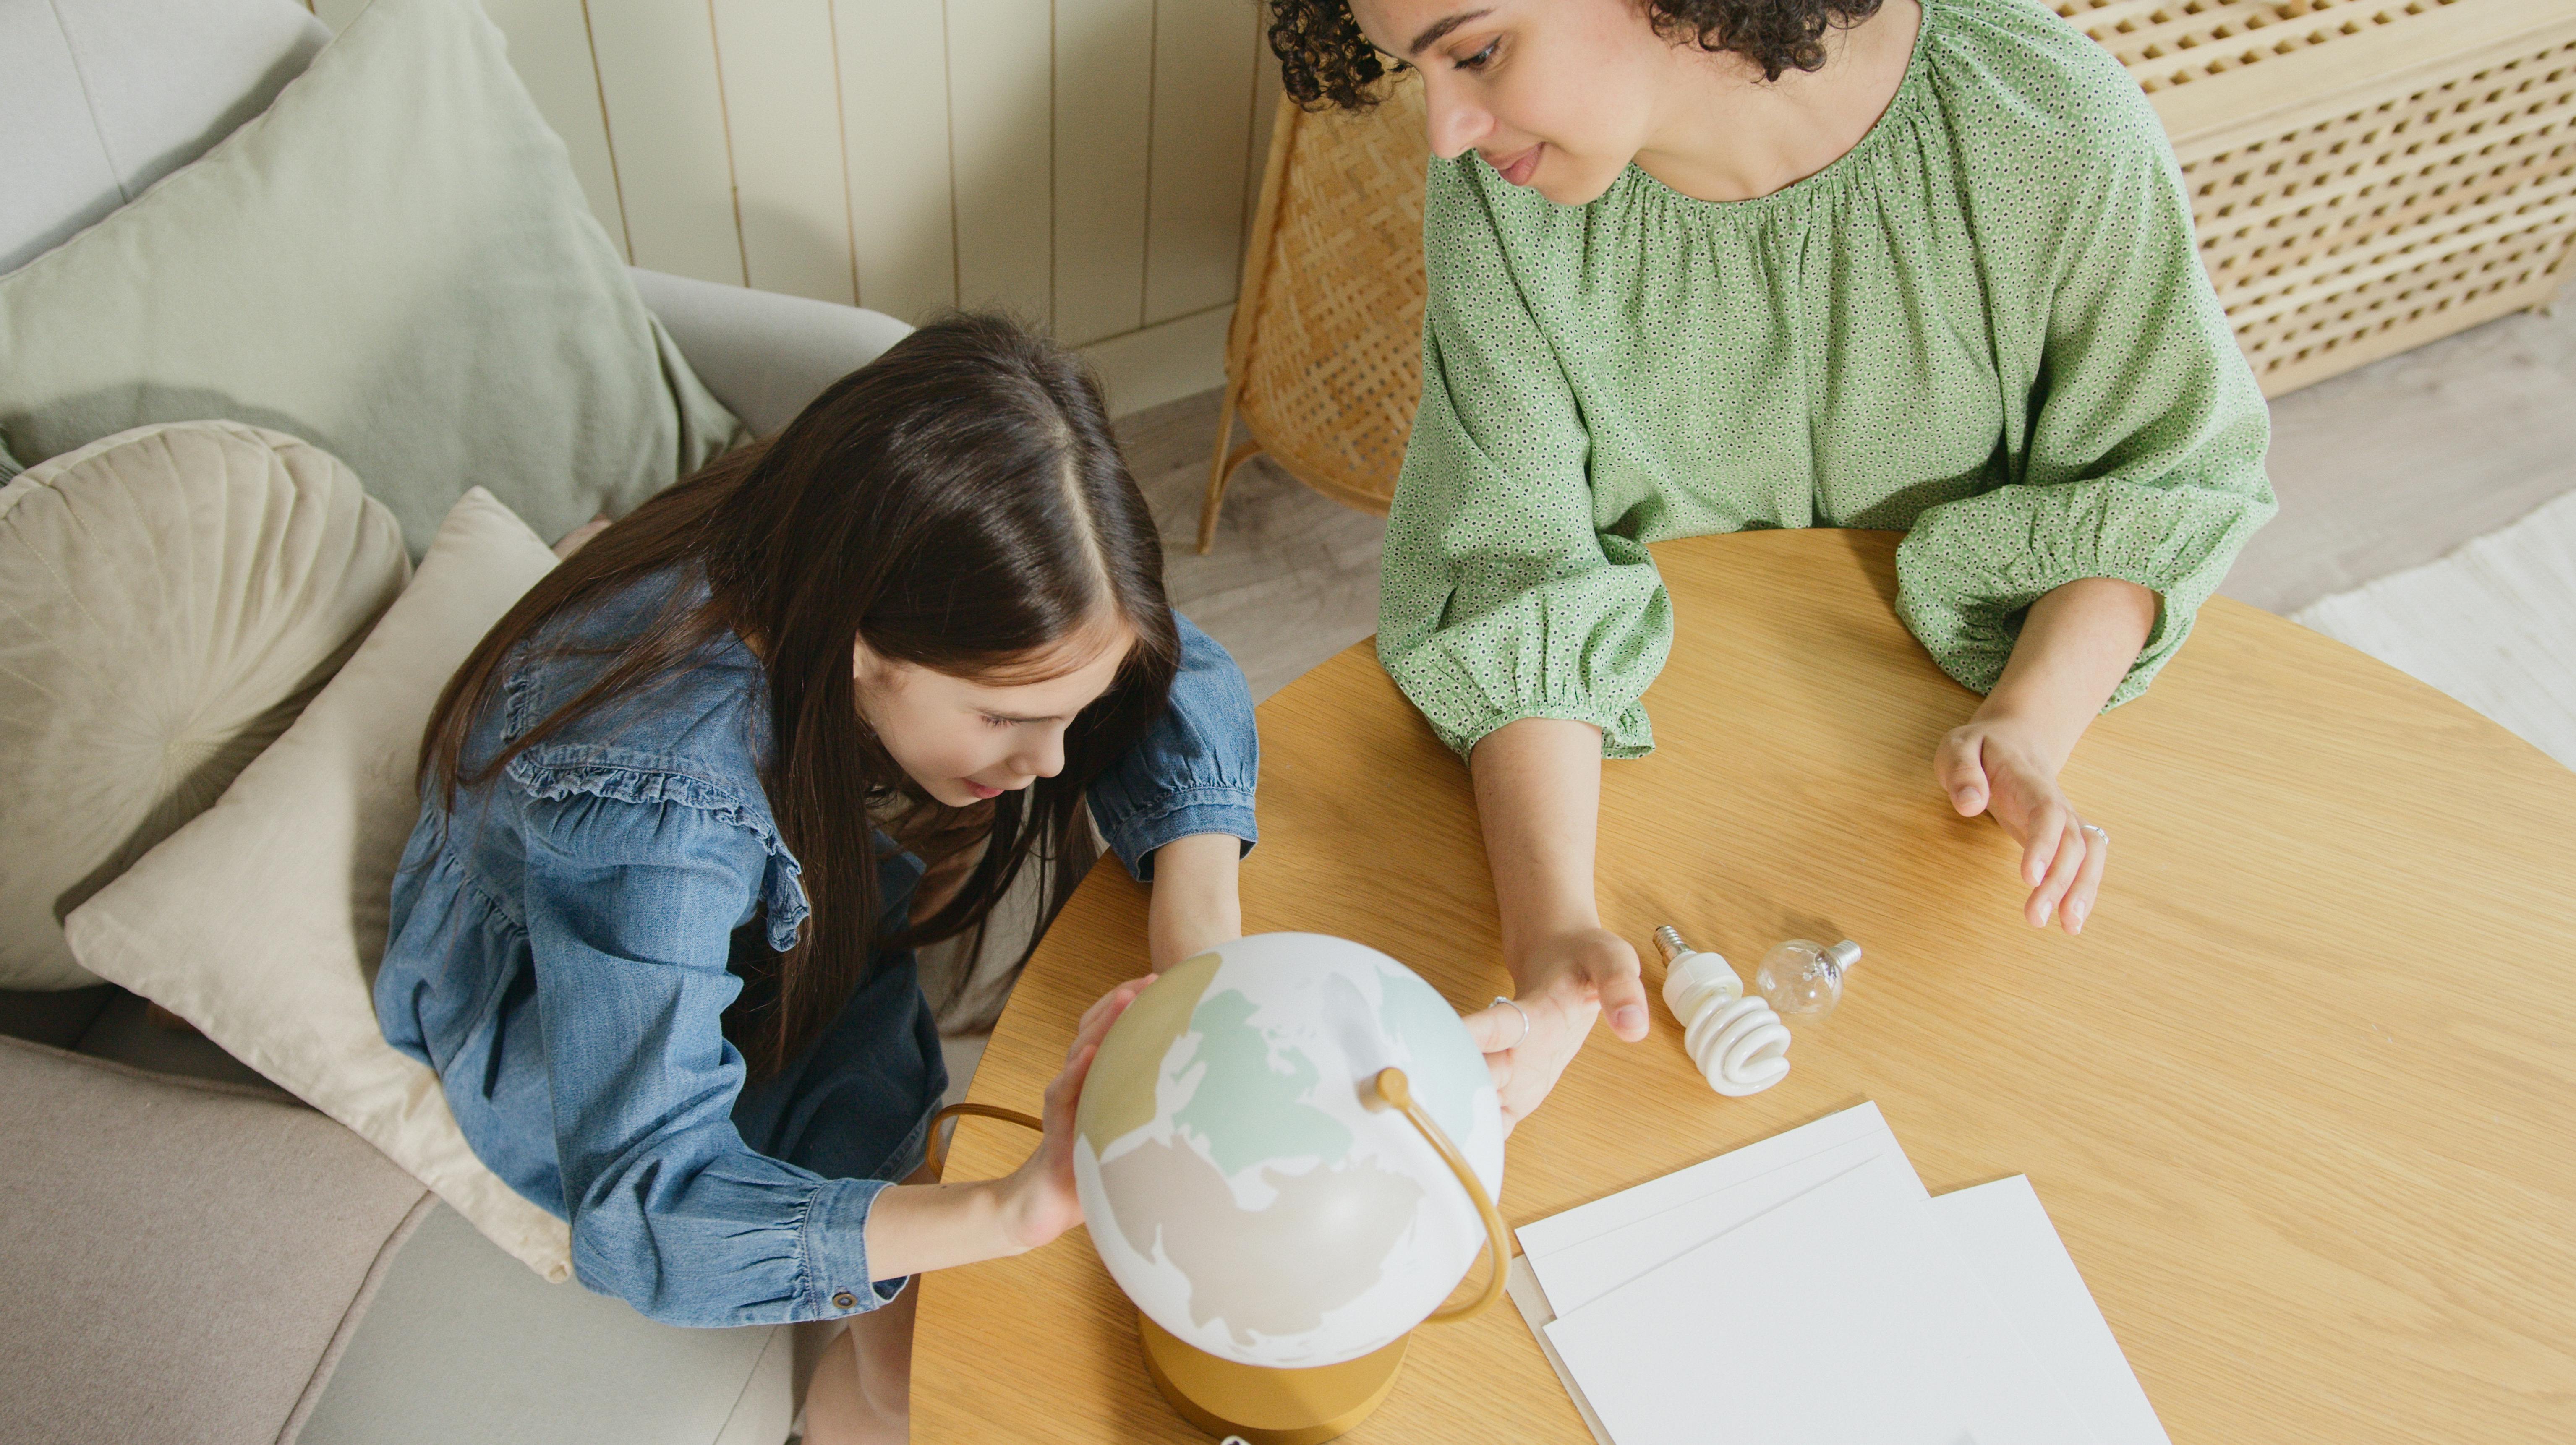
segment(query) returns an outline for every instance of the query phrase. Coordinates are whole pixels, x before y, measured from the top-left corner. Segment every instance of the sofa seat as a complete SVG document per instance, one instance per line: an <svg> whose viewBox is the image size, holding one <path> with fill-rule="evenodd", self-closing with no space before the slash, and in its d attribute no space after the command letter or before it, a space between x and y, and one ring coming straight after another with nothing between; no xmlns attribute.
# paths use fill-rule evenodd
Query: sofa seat
<svg viewBox="0 0 2576 1445"><path fill-rule="evenodd" d="M427 1191L355 1135L319 1113L263 1090L161 1076L8 1038L0 1042L0 1264L0 1439L23 1445L180 1440L196 1445L267 1445L292 1439L399 1246L427 1212Z"/></svg>
<svg viewBox="0 0 2576 1445"><path fill-rule="evenodd" d="M576 1283L549 1284L498 1248L355 1134L300 1103L200 1036L149 1021L141 998L107 987L61 994L0 993L0 1267L0 1439L19 1445L182 1439L200 1445L442 1445L463 1441L574 1445L779 1445L795 1414L795 1331L782 1327L696 1331L658 1324ZM28 1034L78 1046L76 1051L28 1043Z"/></svg>
<svg viewBox="0 0 2576 1445"><path fill-rule="evenodd" d="M782 1326L711 1330L681 1329L648 1321L620 1300L591 1293L576 1283L550 1285L485 1239L455 1211L436 1203L396 1254L300 1435L300 1445L454 1445L458 1442L617 1442L621 1445L779 1445L791 1426L794 1330Z"/></svg>

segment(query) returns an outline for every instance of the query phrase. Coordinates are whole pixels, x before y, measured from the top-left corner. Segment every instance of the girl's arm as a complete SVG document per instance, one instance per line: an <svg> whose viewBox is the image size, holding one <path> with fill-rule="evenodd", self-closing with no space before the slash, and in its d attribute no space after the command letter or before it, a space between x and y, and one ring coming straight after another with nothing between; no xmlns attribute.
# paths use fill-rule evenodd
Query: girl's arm
<svg viewBox="0 0 2576 1445"><path fill-rule="evenodd" d="M1148 941L1152 965L1161 970L1240 935L1239 860L1257 838L1254 804L1259 772L1258 736L1248 685L1230 655L1212 638L1176 612L1182 659L1165 710L1150 732L1089 786L1089 807L1102 837L1137 879L1151 886Z"/></svg>
<svg viewBox="0 0 2576 1445"><path fill-rule="evenodd" d="M883 1189L875 1198L865 1224L865 1252L877 1280L897 1279L926 1271L1022 1253L1048 1243L1082 1219L1071 1165L1075 1112L1084 1079L1105 1032L1155 974L1120 985L1086 1011L1058 1078L1045 1091L1044 1134L1039 1147L1015 1173L1000 1179L958 1183L901 1184Z"/></svg>
<svg viewBox="0 0 2576 1445"><path fill-rule="evenodd" d="M1198 885L1213 885L1195 852L1215 849L1214 836L1230 837L1238 856L1258 839L1254 808L1259 768L1257 727L1247 683L1226 649L1180 614L1174 613L1182 654L1165 709L1147 734L1090 783L1086 798L1102 838L1139 881L1155 884L1156 910L1166 909L1159 871L1170 860L1180 860ZM1202 903L1213 903L1202 886L1181 890ZM1230 894L1230 873L1221 882Z"/></svg>
<svg viewBox="0 0 2576 1445"><path fill-rule="evenodd" d="M2108 834L2085 823L2057 783L2058 776L2084 731L2126 677L2156 623L2160 598L2146 587L2114 578L2093 577L2062 584L2034 602L1999 681L1968 722L1947 734L1936 755L1935 775L1963 817L1988 811L2024 849L2021 880L2032 889L2024 909L2030 924L2044 928L2055 915L2068 935L2079 933L2093 905L2107 859Z"/></svg>
<svg viewBox="0 0 2576 1445"><path fill-rule="evenodd" d="M1607 1010L1614 1033L1629 1043L1644 1038L1648 1022L1638 956L1633 946L1601 925L1593 883L1600 794L1601 734L1589 723L1526 717L1487 734L1470 755L1470 768L1495 887L1505 963L1514 979L1517 1009L1499 1004L1465 1018L1492 1071L1507 1128L1543 1101L1601 1013Z"/></svg>
<svg viewBox="0 0 2576 1445"><path fill-rule="evenodd" d="M579 792L524 804L524 912L554 1134L551 1142L581 1281L660 1322L692 1328L784 1323L849 1315L892 1297L871 1283L887 1276L864 1256L865 1222L883 1181L826 1177L750 1149L731 1114L744 1077L740 1054L724 1040L722 1017L741 986L728 970L729 924L770 885L770 854L750 830L675 801L636 803ZM646 1042L614 1022L652 1019ZM446 927L446 920L414 918L418 927Z"/></svg>
<svg viewBox="0 0 2576 1445"><path fill-rule="evenodd" d="M1228 833L1204 833L1180 838L1157 848L1149 909L1149 944L1151 964L1158 972L1243 934L1238 883L1243 841Z"/></svg>

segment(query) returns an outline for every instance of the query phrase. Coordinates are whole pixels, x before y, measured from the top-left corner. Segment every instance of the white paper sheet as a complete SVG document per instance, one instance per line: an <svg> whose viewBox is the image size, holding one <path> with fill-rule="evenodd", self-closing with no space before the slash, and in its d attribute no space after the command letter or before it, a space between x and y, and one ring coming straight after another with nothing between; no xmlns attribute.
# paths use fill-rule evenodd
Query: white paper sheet
<svg viewBox="0 0 2576 1445"><path fill-rule="evenodd" d="M1893 1143L1893 1137L1875 1104L1867 1102L1589 1203L1522 1226L1515 1233L1525 1253L1538 1260L1563 1247L1639 1221L1853 1140L1874 1136Z"/></svg>
<svg viewBox="0 0 2576 1445"><path fill-rule="evenodd" d="M1526 1254L1513 1257L1507 1275L1506 1292L1526 1322L1549 1364L1567 1390L1575 1408L1598 1445L1616 1445L1544 1329L1556 1317L1543 1288L1530 1268Z"/></svg>
<svg viewBox="0 0 2576 1445"><path fill-rule="evenodd" d="M1892 1157L1900 1163L1917 1199L1928 1198L1892 1137L1880 1133L1840 1144L1587 1239L1571 1242L1544 1256L1531 1256L1532 1267L1559 1316L1574 1314L1604 1295L1650 1273L1699 1246L1776 1208L1793 1207L1799 1196L1877 1157Z"/></svg>
<svg viewBox="0 0 2576 1445"><path fill-rule="evenodd" d="M2095 1439L1933 1218L1901 1153L1881 1152L1799 1196L1795 1208L1774 1208L1556 1319L1544 1329L1616 1445L2070 1445Z"/></svg>
<svg viewBox="0 0 2576 1445"><path fill-rule="evenodd" d="M2090 1425L2101 1445L2171 1445L2141 1386L2026 1177L2016 1176L1933 1198L1930 1208L2043 1366Z"/></svg>

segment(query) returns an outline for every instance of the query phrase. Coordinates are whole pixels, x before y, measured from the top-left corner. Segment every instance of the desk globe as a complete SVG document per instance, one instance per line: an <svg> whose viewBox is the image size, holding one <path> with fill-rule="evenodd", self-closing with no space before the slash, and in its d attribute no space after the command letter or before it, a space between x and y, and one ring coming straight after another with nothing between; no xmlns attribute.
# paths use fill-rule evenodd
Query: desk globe
<svg viewBox="0 0 2576 1445"><path fill-rule="evenodd" d="M1353 942L1314 934L1274 933L1237 940L1175 966L1137 997L1101 1042L1079 1104L1073 1166L1088 1228L1105 1266L1138 1309L1148 1367L1165 1396L1196 1425L1265 1445L1311 1445L1349 1430L1391 1389L1407 1338L1487 1251L1493 1271L1482 1298L1438 1317L1465 1317L1497 1295L1509 1249L1492 1202L1501 1184L1504 1138L1497 1097L1481 1054L1442 995L1395 959Z"/></svg>

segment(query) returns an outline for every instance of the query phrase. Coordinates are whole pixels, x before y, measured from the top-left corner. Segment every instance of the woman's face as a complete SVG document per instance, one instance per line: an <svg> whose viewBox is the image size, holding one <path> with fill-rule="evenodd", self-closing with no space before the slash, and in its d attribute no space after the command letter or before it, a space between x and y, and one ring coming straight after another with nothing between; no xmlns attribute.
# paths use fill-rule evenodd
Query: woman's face
<svg viewBox="0 0 2576 1445"><path fill-rule="evenodd" d="M963 808L1060 773L1065 763L1065 733L1076 715L1107 691L1135 638L1122 618L1100 617L1004 678L967 678L876 656L861 641L854 657L859 709L891 756L923 790L943 804Z"/></svg>
<svg viewBox="0 0 2576 1445"><path fill-rule="evenodd" d="M1424 82L1431 150L1447 159L1475 150L1505 178L1562 205L1583 205L1603 194L1647 143L1653 131L1655 104L1684 52L1655 33L1636 0L1350 0L1352 12L1371 44L1416 66Z"/></svg>

